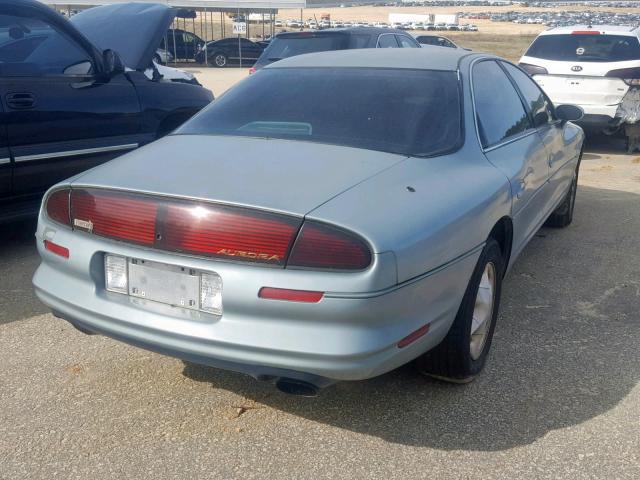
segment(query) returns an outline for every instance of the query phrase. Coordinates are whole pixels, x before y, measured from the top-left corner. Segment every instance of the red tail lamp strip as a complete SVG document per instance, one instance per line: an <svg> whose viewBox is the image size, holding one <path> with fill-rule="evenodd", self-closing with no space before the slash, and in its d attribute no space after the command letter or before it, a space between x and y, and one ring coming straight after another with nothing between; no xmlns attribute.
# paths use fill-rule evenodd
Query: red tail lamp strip
<svg viewBox="0 0 640 480"><path fill-rule="evenodd" d="M317 303L324 297L324 292L311 291L295 290L266 287L260 289L258 296L265 299L310 303Z"/></svg>
<svg viewBox="0 0 640 480"><path fill-rule="evenodd" d="M66 225L70 225L69 198L70 191L67 189L62 190L58 190L50 194L47 200L46 206L46 210L48 217L57 222Z"/></svg>
<svg viewBox="0 0 640 480"><path fill-rule="evenodd" d="M371 262L371 252L364 242L354 235L339 229L318 223L306 222L301 230L290 257L288 265L300 267L353 270L360 270L368 267Z"/></svg>
<svg viewBox="0 0 640 480"><path fill-rule="evenodd" d="M169 250L197 253L221 257L235 257L239 260L254 261L283 265L286 260L292 241L300 226L301 220L264 212L209 205L176 204L167 206L162 235L162 248Z"/></svg>
<svg viewBox="0 0 640 480"><path fill-rule="evenodd" d="M155 238L155 225L158 209L158 203L151 198L127 193L93 189L89 190L79 190L73 189L71 195L71 211L74 228L89 231L97 235L123 240L142 245L153 246Z"/></svg>
<svg viewBox="0 0 640 480"><path fill-rule="evenodd" d="M600 33L599 31L587 30L582 30L584 31L579 30L577 31L573 31L572 34L575 35L600 35Z"/></svg>

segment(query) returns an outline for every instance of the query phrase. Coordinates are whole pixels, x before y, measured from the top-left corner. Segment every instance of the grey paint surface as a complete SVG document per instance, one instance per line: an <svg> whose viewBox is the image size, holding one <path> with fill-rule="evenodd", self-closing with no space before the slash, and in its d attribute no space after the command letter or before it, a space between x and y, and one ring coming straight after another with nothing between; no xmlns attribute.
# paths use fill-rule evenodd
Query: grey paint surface
<svg viewBox="0 0 640 480"><path fill-rule="evenodd" d="M477 138L470 75L474 62L487 58L434 47L433 59L428 48L401 55L380 50L330 52L294 57L275 64L282 66L385 66L391 68L460 68L464 101L464 146L454 154L431 158L407 158L363 150L278 140L171 136L76 178L71 187L92 186L133 190L231 203L303 215L347 228L361 235L373 247L374 259L369 269L351 274L267 268L214 261L144 249L61 228L41 215L37 235L43 263L33 278L39 298L66 318L106 334L173 355L214 365L241 364L241 370L256 376L275 375L273 368L295 371L291 377L309 380L309 375L344 381L368 378L394 369L439 344L450 327L487 236L501 218L513 219L514 243L510 264L567 192L582 146L583 132L571 123L555 125L553 136L564 139L554 149L530 140L539 133L532 130L483 152ZM104 251L203 270L215 270L224 279L224 314L219 320L208 315L106 293L102 286L102 264ZM319 304L297 304L260 300L256 295L263 286L328 292ZM513 185L526 178L529 169L538 172L519 210ZM68 261L42 249L44 238L69 247L74 252ZM397 347L398 341L428 323L430 332L402 350ZM561 168L552 173L544 161L559 154ZM500 155L515 164L506 169Z"/></svg>

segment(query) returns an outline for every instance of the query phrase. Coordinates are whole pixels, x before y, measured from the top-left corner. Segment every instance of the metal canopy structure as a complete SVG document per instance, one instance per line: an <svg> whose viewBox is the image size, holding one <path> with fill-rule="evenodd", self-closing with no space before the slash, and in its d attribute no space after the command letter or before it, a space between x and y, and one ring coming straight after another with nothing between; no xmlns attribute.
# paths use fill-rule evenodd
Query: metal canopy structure
<svg viewBox="0 0 640 480"><path fill-rule="evenodd" d="M241 9L248 10L290 8L306 8L306 0L133 0L134 1L144 3L159 3L181 8L208 9L216 11L231 9ZM60 7L65 6L83 6L87 7L120 3L127 3L132 0L44 0L44 3Z"/></svg>

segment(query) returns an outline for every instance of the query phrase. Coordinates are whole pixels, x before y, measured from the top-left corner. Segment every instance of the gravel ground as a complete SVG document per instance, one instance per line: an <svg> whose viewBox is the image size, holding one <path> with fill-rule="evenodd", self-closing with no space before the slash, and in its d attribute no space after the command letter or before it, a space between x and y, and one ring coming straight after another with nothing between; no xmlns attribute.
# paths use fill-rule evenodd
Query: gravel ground
<svg viewBox="0 0 640 480"><path fill-rule="evenodd" d="M190 364L120 344L108 338L82 335L64 322L53 318L31 293L30 278L38 262L33 243L33 221L2 227L0 236L0 479L228 478L506 478L640 479L640 321L640 258L638 252L640 225L640 156L616 154L618 144L604 143L590 145L583 162L574 222L567 230L541 229L507 278L491 356L485 372L469 386L453 386L426 379L406 367L369 381L336 384L312 399L286 396L245 376Z"/></svg>

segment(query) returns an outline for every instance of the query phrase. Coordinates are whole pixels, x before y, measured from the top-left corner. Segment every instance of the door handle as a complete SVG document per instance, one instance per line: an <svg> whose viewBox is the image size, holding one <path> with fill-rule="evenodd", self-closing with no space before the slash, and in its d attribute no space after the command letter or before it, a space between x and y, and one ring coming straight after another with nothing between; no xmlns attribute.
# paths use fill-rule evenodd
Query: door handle
<svg viewBox="0 0 640 480"><path fill-rule="evenodd" d="M6 102L8 107L12 109L30 109L34 107L36 103L36 98L34 94L27 92L20 92L16 93L10 93L6 95Z"/></svg>

